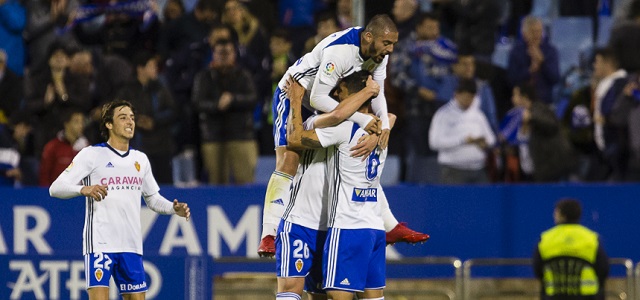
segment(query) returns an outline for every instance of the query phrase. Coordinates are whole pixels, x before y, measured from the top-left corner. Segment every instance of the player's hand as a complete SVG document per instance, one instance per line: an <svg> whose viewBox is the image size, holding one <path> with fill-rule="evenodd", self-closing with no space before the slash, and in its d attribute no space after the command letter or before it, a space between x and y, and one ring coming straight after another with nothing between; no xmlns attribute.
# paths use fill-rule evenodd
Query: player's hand
<svg viewBox="0 0 640 300"><path fill-rule="evenodd" d="M376 135L381 133L381 129L382 125L380 119L377 117L373 115L371 115L373 118L367 125L364 129L368 133L372 135Z"/></svg>
<svg viewBox="0 0 640 300"><path fill-rule="evenodd" d="M293 79L293 77L289 76L289 78L287 78L285 86L283 91L287 94L287 96L290 100L291 101L297 101L302 100L302 99L304 95L305 91L304 87L301 86L299 82Z"/></svg>
<svg viewBox="0 0 640 300"><path fill-rule="evenodd" d="M174 198L173 204L173 208L174 210L178 216L185 217L188 222L190 218L190 209L187 204L188 203L182 203L177 201L179 200L175 199Z"/></svg>
<svg viewBox="0 0 640 300"><path fill-rule="evenodd" d="M380 88L379 84L375 81L373 80L371 75L369 75L366 82L366 88L368 88L372 94L372 97L377 97L378 93L379 95Z"/></svg>
<svg viewBox="0 0 640 300"><path fill-rule="evenodd" d="M90 186L86 186L81 189L81 194L87 197L90 197L96 200L96 201L100 201L104 199L107 195L107 185L94 185Z"/></svg>
<svg viewBox="0 0 640 300"><path fill-rule="evenodd" d="M390 134L390 129L383 129L380 135L378 142L378 144L382 150L385 150L387 148Z"/></svg>
<svg viewBox="0 0 640 300"><path fill-rule="evenodd" d="M362 135L358 140L358 144L350 149L351 152L352 150L351 157L362 157L363 162L373 150L377 147L378 141L378 135Z"/></svg>

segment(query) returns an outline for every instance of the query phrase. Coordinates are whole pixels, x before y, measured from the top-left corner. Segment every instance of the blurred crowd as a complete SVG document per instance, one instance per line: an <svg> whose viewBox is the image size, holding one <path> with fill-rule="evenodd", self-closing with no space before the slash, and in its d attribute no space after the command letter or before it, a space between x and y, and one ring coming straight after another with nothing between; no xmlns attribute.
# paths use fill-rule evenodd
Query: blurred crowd
<svg viewBox="0 0 640 300"><path fill-rule="evenodd" d="M99 132L101 105L116 98L131 101L136 108L136 135L131 144L148 155L158 183L191 186L199 184L245 184L254 182L258 157L273 155L271 100L273 89L288 67L327 35L355 25L352 0L0 0L0 186L48 186L69 164L76 153L85 146L102 142ZM580 181L640 181L640 57L635 53L640 47L640 0L573 0L382 0L365 2L366 19L383 12L392 16L398 27L400 40L390 58L385 86L390 111L400 116L392 133L390 152L401 158L401 180L408 183L541 182ZM584 62L565 73L560 70L561 57L547 36L552 20L569 16L590 17L596 29L602 16L614 19L608 46L594 47L584 53ZM512 45L506 68L494 64L495 46L507 41ZM454 133L446 131L448 127L457 127Z"/></svg>

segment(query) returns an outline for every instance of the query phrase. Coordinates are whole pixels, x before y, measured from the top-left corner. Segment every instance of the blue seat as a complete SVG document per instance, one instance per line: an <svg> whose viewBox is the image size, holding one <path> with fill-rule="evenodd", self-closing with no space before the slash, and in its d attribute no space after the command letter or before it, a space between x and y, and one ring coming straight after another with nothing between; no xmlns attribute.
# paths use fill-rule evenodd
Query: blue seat
<svg viewBox="0 0 640 300"><path fill-rule="evenodd" d="M588 50L592 48L594 43L593 38L593 32L592 21L590 17L561 17L552 21L550 29L550 42L558 49L559 55L560 73L564 74L572 67L579 65L580 53Z"/></svg>

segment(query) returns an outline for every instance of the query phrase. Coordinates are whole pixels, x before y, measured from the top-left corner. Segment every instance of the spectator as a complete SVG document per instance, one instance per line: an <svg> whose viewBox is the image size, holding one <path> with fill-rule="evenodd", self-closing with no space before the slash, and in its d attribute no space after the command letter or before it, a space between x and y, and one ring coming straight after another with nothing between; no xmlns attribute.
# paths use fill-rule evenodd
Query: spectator
<svg viewBox="0 0 640 300"><path fill-rule="evenodd" d="M608 125L617 127L619 136L620 144L625 160L621 161L623 167L626 166L621 180L632 182L636 182L640 181L640 88L640 80L637 74L633 74L625 86L622 93L618 97L612 109L608 121Z"/></svg>
<svg viewBox="0 0 640 300"><path fill-rule="evenodd" d="M23 96L23 83L22 79L7 67L7 60L8 60L6 52L0 49L0 124L7 124L13 113L20 107Z"/></svg>
<svg viewBox="0 0 640 300"><path fill-rule="evenodd" d="M495 100L491 86L485 81L480 79L475 75L476 71L476 58L470 53L462 52L458 54L457 60L452 66L452 74L447 74L443 79L437 95L437 99L452 99L454 92L460 78L476 80L477 89L477 93L472 105L472 106L480 109L485 115L490 124L493 131L497 132L498 128L497 113Z"/></svg>
<svg viewBox="0 0 640 300"><path fill-rule="evenodd" d="M132 146L145 152L156 175L156 181L160 184L172 184L172 176L171 160L176 151L174 141L173 130L176 117L176 107L170 92L158 79L158 58L147 52L140 52L133 58L135 69L135 80L123 87L118 94L117 98L126 100L133 104L136 109L136 123L137 133L135 138L131 142Z"/></svg>
<svg viewBox="0 0 640 300"><path fill-rule="evenodd" d="M336 13L339 27L341 30L356 26L354 23L352 10L353 8L352 0L336 0Z"/></svg>
<svg viewBox="0 0 640 300"><path fill-rule="evenodd" d="M494 50L498 25L500 19L503 11L503 1L499 0L452 0L454 9L457 14L458 18L455 29L455 40L457 45L462 49L468 49L478 59L484 62L490 62Z"/></svg>
<svg viewBox="0 0 640 300"><path fill-rule="evenodd" d="M556 48L548 42L548 40L544 35L544 30L542 21L536 17L528 16L523 19L522 24L522 35L523 39L516 42L509 55L507 68L508 78L513 86L529 83L533 85L540 100L544 103L548 104L553 103L552 91L555 84L557 84L560 80L558 57L558 53Z"/></svg>
<svg viewBox="0 0 640 300"><path fill-rule="evenodd" d="M582 212L580 201L566 197L556 203L553 215L555 226L541 234L541 238L533 254L533 267L534 273L541 283L541 299L545 300L566 299L605 299L605 282L609 273L609 263L608 258L597 233L579 224ZM569 265L574 266L568 269Z"/></svg>
<svg viewBox="0 0 640 300"><path fill-rule="evenodd" d="M171 24L159 35L158 50L162 59L166 59L164 73L168 87L172 92L176 104L180 109L179 113L180 127L176 144L187 149L198 144L198 130L194 121L196 117L191 105L192 90L195 75L203 68L210 50L206 40L211 31L212 25L219 21L220 13L220 8L216 0L199 0L191 13L184 15Z"/></svg>
<svg viewBox="0 0 640 300"><path fill-rule="evenodd" d="M479 109L470 108L477 91L475 80L461 79L454 93L454 98L436 112L429 131L429 143L431 148L438 152L438 162L440 166L440 182L446 184L463 184L484 183L489 182L485 168L487 156L486 152L495 142L495 137L487 120L483 113Z"/></svg>
<svg viewBox="0 0 640 300"><path fill-rule="evenodd" d="M185 13L185 9L184 5L181 0L168 0L163 10L162 15L162 20L164 24L168 24L182 17Z"/></svg>
<svg viewBox="0 0 640 300"><path fill-rule="evenodd" d="M253 130L253 112L256 101L256 93L249 71L239 66L236 60L237 54L233 43L228 40L221 40L214 46L212 67L197 74L194 84L193 100L199 115L202 145L201 150L204 167L208 174L209 184L245 184L253 182L255 169L257 162L258 151Z"/></svg>
<svg viewBox="0 0 640 300"><path fill-rule="evenodd" d="M437 97L444 79L451 71L451 65L456 59L457 49L454 43L448 39L440 35L439 22L435 15L428 13L423 13L417 19L415 31L405 39L399 42L389 68L392 74L391 81L404 95L404 125L405 131L404 144L406 163L406 180L410 182L423 182L426 178L421 174L425 168L426 158L436 154L429 149L428 141L429 125L435 113L442 104L453 97L453 87L449 96L446 100Z"/></svg>
<svg viewBox="0 0 640 300"><path fill-rule="evenodd" d="M608 44L614 51L620 63L620 67L631 73L640 71L640 58L635 50L640 48L640 1L633 0L628 6L627 13L627 19L619 21L612 29Z"/></svg>
<svg viewBox="0 0 640 300"><path fill-rule="evenodd" d="M38 167L39 163L36 154L34 146L33 121L29 114L19 111L13 115L8 126L0 125L1 130L0 137L0 148L10 149L8 158L12 161L15 159L15 152L17 152L17 166L12 164L11 171L7 174L9 179L6 183L15 186L38 186ZM2 174L0 171L0 178Z"/></svg>
<svg viewBox="0 0 640 300"><path fill-rule="evenodd" d="M318 12L326 8L325 1L307 0L281 0L277 2L279 14L280 25L285 28L291 33L290 38L292 45L292 53L298 57L309 51L302 52L305 45L305 41L311 37L314 33L314 26L315 22L314 17Z"/></svg>
<svg viewBox="0 0 640 300"><path fill-rule="evenodd" d="M0 49L4 49L8 57L7 65L10 70L19 76L23 76L24 72L25 62L24 49L25 45L22 37L22 33L26 24L26 12L19 0L0 0Z"/></svg>
<svg viewBox="0 0 640 300"><path fill-rule="evenodd" d="M12 137L12 134L8 124L0 124L0 187L13 187L18 186L21 180L22 173L19 167L20 159L20 153L15 147Z"/></svg>
<svg viewBox="0 0 640 300"><path fill-rule="evenodd" d="M50 185L69 165L77 153L83 148L89 145L88 141L83 135L85 120L84 114L78 110L69 110L63 118L64 129L57 134L57 137L49 141L45 146L41 156L39 172L39 185L45 187Z"/></svg>
<svg viewBox="0 0 640 300"><path fill-rule="evenodd" d="M393 6L392 12L393 18L395 22L398 29L399 36L399 40L403 40L405 38L409 36L409 34L415 30L417 24L419 13L419 6L417 0L395 0Z"/></svg>
<svg viewBox="0 0 640 300"><path fill-rule="evenodd" d="M262 104L265 98L271 96L271 72L268 67L271 56L269 52L269 39L258 19L246 8L242 2L235 0L228 0L225 5L222 21L233 28L238 37L238 46L239 59L252 75L258 98L259 104ZM261 105L258 109L262 109Z"/></svg>
<svg viewBox="0 0 640 300"><path fill-rule="evenodd" d="M626 158L626 131L622 128L616 126L609 120L611 113L616 101L622 92L627 80L627 72L619 67L618 61L613 50L607 48L596 50L594 64L594 77L599 80L594 92L593 107L594 135L595 143L611 170L610 179L619 180L623 178L627 163Z"/></svg>
<svg viewBox="0 0 640 300"><path fill-rule="evenodd" d="M31 71L46 68L48 58L48 50L53 43L60 42L68 46L77 45L77 41L72 31L65 31L64 27L71 22L70 17L73 11L78 8L78 0L58 0L54 1L48 0L25 0L25 4L27 13L27 22L24 34L24 40L28 46L29 68Z"/></svg>
<svg viewBox="0 0 640 300"><path fill-rule="evenodd" d="M36 152L40 153L45 143L55 137L57 133L62 127L62 122L60 119L66 109L75 108L87 113L92 105L90 98L90 86L88 81L81 75L71 74L68 70L70 59L69 55L71 51L61 44L53 43L49 51L48 67L33 74L33 78L30 79L30 83L27 87L26 104L29 111L37 116L39 120L34 131L36 134Z"/></svg>
<svg viewBox="0 0 640 300"><path fill-rule="evenodd" d="M514 109L519 111L521 123L513 127L517 128L516 136L521 170L525 174L525 178L531 178L537 182L555 182L566 179L575 166L575 160L568 139L563 133L554 112L546 105L537 101L534 88L529 85L521 85L513 88L513 97ZM512 136L510 133L505 136Z"/></svg>
<svg viewBox="0 0 640 300"><path fill-rule="evenodd" d="M311 52L316 45L323 39L331 34L340 30L338 26L338 22L334 13L330 12L326 12L319 14L316 18L315 22L316 28L316 34L305 41L304 52L305 53Z"/></svg>

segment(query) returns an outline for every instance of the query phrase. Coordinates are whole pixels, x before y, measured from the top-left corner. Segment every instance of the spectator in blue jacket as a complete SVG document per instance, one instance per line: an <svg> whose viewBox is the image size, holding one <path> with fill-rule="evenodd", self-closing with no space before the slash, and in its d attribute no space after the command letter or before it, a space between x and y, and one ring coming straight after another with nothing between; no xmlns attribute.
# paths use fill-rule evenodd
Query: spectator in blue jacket
<svg viewBox="0 0 640 300"><path fill-rule="evenodd" d="M7 63L8 69L22 77L24 73L25 59L24 51L25 52L24 43L22 37L22 33L26 24L26 10L20 3L18 0L0 0L0 49L4 49L9 59Z"/></svg>
<svg viewBox="0 0 640 300"><path fill-rule="evenodd" d="M509 55L507 72L510 83L514 86L522 84L530 84L534 86L539 97L540 101L548 104L553 103L552 91L555 84L557 84L560 80L558 56L558 51L548 40L544 35L544 28L541 20L532 16L524 17L522 24L522 40L517 41Z"/></svg>

